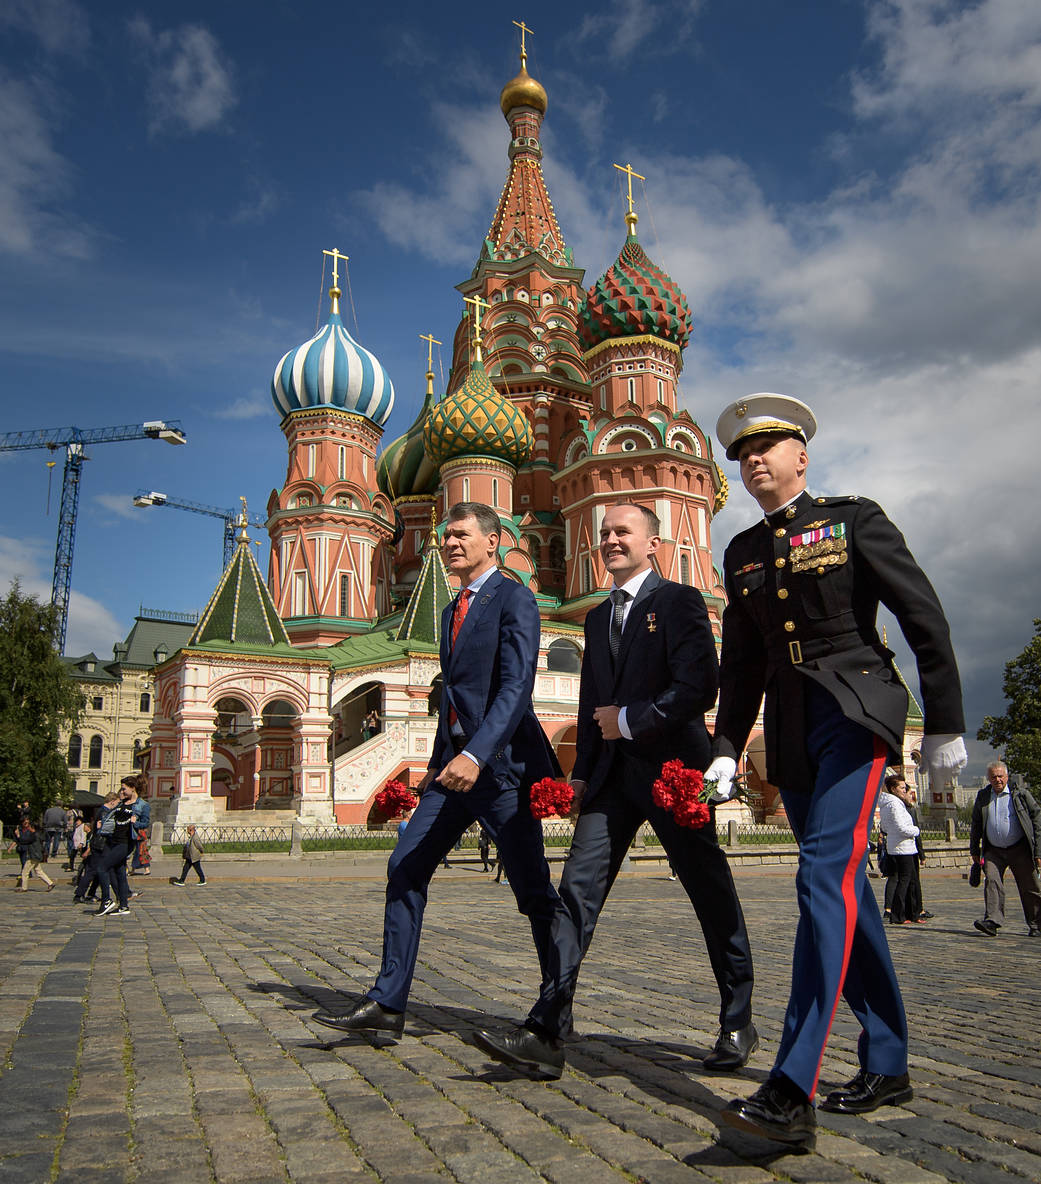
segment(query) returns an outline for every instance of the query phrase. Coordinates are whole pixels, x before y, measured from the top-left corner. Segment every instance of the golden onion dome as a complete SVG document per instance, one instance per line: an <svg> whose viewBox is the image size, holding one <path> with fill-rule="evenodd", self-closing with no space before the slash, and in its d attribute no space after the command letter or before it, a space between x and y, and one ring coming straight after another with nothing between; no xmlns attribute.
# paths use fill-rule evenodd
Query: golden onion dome
<svg viewBox="0 0 1041 1184"><path fill-rule="evenodd" d="M508 399L499 394L487 375L482 361L477 356L463 385L443 398L431 411L423 425L423 444L426 455L437 467L450 460L465 456L482 456L505 461L517 469L528 461L533 445L533 434L525 414Z"/></svg>
<svg viewBox="0 0 1041 1184"><path fill-rule="evenodd" d="M522 106L532 107L544 116L547 108L547 94L542 85L528 74L526 67L522 64L519 74L505 85L501 92L500 103L503 114L507 117L512 109Z"/></svg>

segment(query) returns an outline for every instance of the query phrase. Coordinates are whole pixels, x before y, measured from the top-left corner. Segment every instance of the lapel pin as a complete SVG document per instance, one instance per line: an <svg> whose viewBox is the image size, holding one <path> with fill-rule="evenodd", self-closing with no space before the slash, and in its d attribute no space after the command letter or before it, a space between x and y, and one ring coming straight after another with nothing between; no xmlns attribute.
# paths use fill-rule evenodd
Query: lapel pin
<svg viewBox="0 0 1041 1184"><path fill-rule="evenodd" d="M648 613L646 616L647 628L648 632L652 633L656 632L655 613Z"/></svg>

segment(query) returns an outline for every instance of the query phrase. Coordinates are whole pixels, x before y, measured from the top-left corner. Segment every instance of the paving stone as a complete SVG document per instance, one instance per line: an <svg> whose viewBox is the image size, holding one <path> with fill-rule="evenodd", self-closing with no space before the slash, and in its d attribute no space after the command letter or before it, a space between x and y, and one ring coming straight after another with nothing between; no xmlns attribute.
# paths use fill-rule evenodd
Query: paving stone
<svg viewBox="0 0 1041 1184"><path fill-rule="evenodd" d="M531 1082L488 1060L471 1042L475 1026L522 1019L537 990L538 970L527 927L509 893L466 872L437 873L402 1041L328 1040L308 1019L316 1006L342 1005L365 992L379 966L386 856L345 860L339 878L328 879L331 862L229 863L208 898L151 882L126 926L90 925L78 913L49 906L39 892L15 899L9 910L11 937L0 947L0 1177L21 1184L49 1182L57 1151L58 1180L87 1184L332 1184L346 1181L610 1184L614 1181L833 1184L983 1184L1041 1179L1041 1051L1023 1035L1019 1014L1040 1014L1041 983L1026 939L992 943L967 981L963 971L976 905L953 874L927 871L926 894L943 923L892 935L891 946L908 1005L914 1101L862 1117L821 1115L816 1151L797 1156L719 1125L719 1112L730 1097L750 1094L770 1068L782 1021L796 915L791 869L736 872L756 959L755 1017L763 1044L746 1072L727 1078L704 1073L699 1060L714 1041L718 1003L701 936L686 898L661 874L620 877L602 918L581 979L567 1070L559 1082ZM840 1008L822 1073L822 1090L844 1083L856 1070L856 1022ZM983 1011L989 1016L985 1041L978 1025Z"/></svg>

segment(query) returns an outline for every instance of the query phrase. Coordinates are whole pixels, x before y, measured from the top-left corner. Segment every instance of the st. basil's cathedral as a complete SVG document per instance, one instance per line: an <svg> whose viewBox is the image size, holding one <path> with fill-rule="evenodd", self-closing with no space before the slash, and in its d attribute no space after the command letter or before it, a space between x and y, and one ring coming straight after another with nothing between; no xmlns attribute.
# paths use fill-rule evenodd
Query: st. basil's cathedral
<svg viewBox="0 0 1041 1184"><path fill-rule="evenodd" d="M275 367L271 390L288 446L287 476L267 502L270 557L267 581L258 570L246 533L186 644L158 667L148 768L153 809L168 822L214 823L230 810L277 811L315 823L359 823L369 818L375 794L391 777L416 785L427 767L439 704L439 619L454 592L440 557L437 532L449 506L459 501L484 501L501 520L500 566L535 593L543 623L534 707L566 773L573 763L583 619L610 585L597 548L605 508L624 497L652 507L662 523L659 574L702 590L717 637L725 597L711 554L711 521L727 500L727 485L704 429L678 404L677 386L693 321L685 295L639 243L631 186L625 238L615 262L587 290L558 223L542 172L541 126L547 110L547 91L527 72L523 47L520 72L501 90L501 108L509 128L506 182L471 275L457 286L463 298L445 393L436 400L431 362L421 411L403 436L380 447L395 397L392 382L378 359L350 336L339 315L339 252L334 251L329 321L314 337L286 353ZM758 786L753 747L749 780Z"/></svg>

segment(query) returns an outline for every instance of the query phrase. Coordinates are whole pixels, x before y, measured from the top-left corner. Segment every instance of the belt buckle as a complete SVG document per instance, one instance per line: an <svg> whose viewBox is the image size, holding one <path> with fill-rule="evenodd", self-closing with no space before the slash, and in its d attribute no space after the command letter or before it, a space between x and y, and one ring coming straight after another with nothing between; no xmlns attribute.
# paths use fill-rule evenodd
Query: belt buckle
<svg viewBox="0 0 1041 1184"><path fill-rule="evenodd" d="M793 665L801 664L803 660L801 649L801 644L799 640L794 640L788 643L790 659Z"/></svg>

